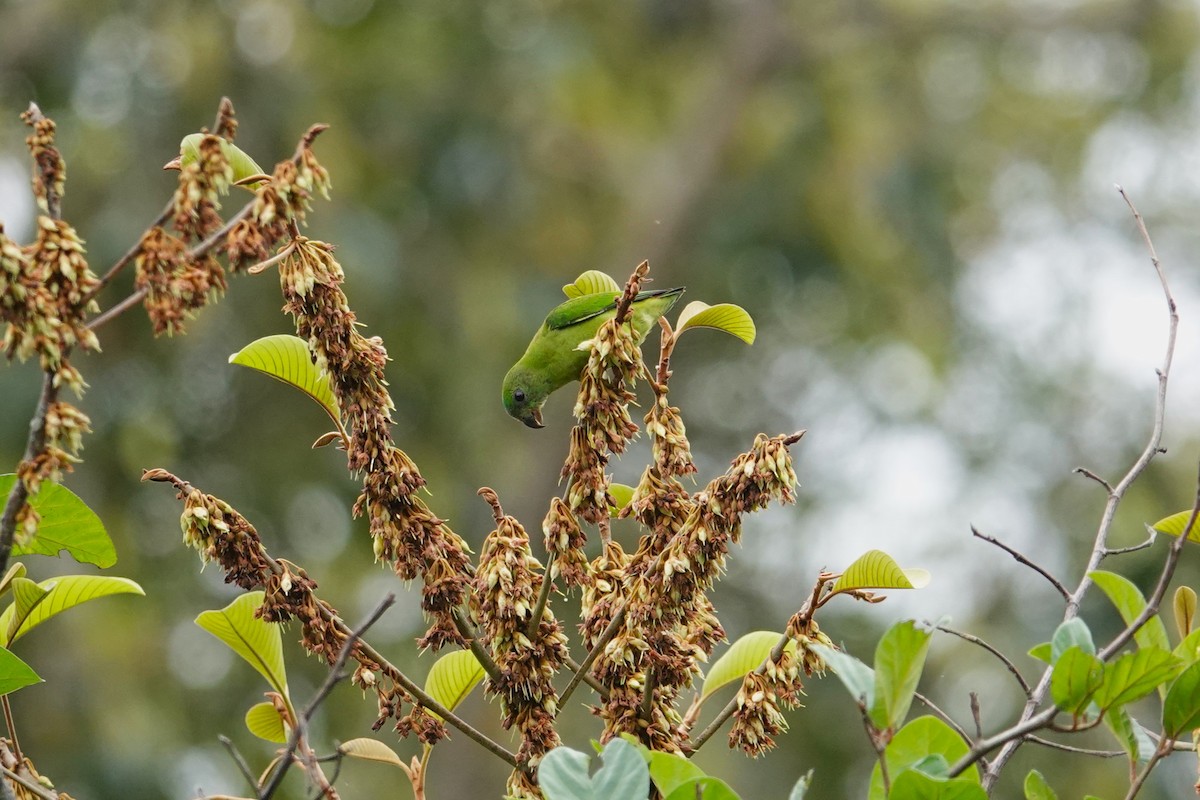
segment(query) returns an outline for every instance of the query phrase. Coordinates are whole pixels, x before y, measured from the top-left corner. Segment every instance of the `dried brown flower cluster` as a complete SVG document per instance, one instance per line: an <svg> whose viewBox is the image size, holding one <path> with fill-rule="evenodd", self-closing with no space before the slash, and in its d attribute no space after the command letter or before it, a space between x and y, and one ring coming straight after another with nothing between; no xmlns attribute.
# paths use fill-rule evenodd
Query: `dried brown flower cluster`
<svg viewBox="0 0 1200 800"><path fill-rule="evenodd" d="M362 337L341 286L344 276L328 244L297 236L288 247L287 257L280 262L280 278L285 310L295 318L297 334L307 340L321 367L328 372L348 435L348 467L355 472L365 472L363 490L355 505L355 514L367 513L376 556L392 564L398 576L405 580L424 579L422 609L432 617L432 625L420 643L435 650L448 643L466 644L453 619L454 610L465 602L470 578L469 550L463 540L429 510L417 493L426 483L412 460L392 442L390 431L392 402L383 376L387 355L380 339ZM311 175L323 174L313 160L307 169Z"/></svg>
<svg viewBox="0 0 1200 800"><path fill-rule="evenodd" d="M143 236L135 260L135 287L145 293L144 305L156 335L184 332L186 322L194 316L195 312L217 299L226 289L225 275L211 251L194 257L181 239L156 226L147 231Z"/></svg>
<svg viewBox="0 0 1200 800"><path fill-rule="evenodd" d="M545 577L540 563L532 556L526 531L515 518L505 515L493 490L485 488L479 492L492 506L497 526L484 541L471 596L471 612L480 629L482 643L489 648L499 673L499 679L487 678L485 690L500 697L503 728L517 727L523 737L517 760L532 769L546 752L561 743L553 723L558 710L557 695L552 678L565 661L567 640L560 623L548 609L537 609L537 599ZM516 769L510 778L508 790L512 797L539 797L527 772ZM534 613L542 614L534 623Z"/></svg>
<svg viewBox="0 0 1200 800"><path fill-rule="evenodd" d="M31 105L30 109L21 114L21 119L34 130L26 139L26 143L34 160L36 177L32 184L39 208L45 215L56 218L59 216L59 203L64 194L66 171L65 164L55 144L56 125L51 119L44 117L36 106Z"/></svg>
<svg viewBox="0 0 1200 800"><path fill-rule="evenodd" d="M550 509L543 523L544 545L551 560L550 579L561 578L569 586L582 586L590 584L592 579L584 549L586 537L566 502L557 497L552 499Z"/></svg>
<svg viewBox="0 0 1200 800"><path fill-rule="evenodd" d="M240 220L231 228L226 238L226 252L234 271L251 263L267 260L276 244L283 240L292 228L304 222L315 192L327 198L331 186L328 173L311 151L311 141L324 127L315 125L306 135L295 157L277 164L270 179L258 187L248 218Z"/></svg>

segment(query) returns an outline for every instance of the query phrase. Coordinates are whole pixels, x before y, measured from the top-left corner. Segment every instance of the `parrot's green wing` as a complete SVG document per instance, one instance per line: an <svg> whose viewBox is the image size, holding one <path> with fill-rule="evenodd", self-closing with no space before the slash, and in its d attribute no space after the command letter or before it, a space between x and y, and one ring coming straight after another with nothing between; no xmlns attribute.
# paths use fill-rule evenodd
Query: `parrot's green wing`
<svg viewBox="0 0 1200 800"><path fill-rule="evenodd" d="M604 291L604 293L590 294L570 299L559 305L550 312L545 321L546 328L550 330L560 330L594 318L615 309L619 296Z"/></svg>

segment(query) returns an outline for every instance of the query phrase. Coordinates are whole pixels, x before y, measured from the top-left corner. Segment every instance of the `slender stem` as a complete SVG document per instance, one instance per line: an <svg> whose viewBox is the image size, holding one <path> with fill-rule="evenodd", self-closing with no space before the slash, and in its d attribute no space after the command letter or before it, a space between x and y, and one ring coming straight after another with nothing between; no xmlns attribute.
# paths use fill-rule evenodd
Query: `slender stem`
<svg viewBox="0 0 1200 800"><path fill-rule="evenodd" d="M259 800L268 800L277 790L305 735L307 726L318 708L328 696L336 684L348 677L344 669L352 651L361 637L395 602L395 594L388 593L362 624L347 636L335 661L331 667L325 680L298 717L289 737L287 746L271 776L258 795ZM315 771L320 772L319 766L314 766Z"/></svg>
<svg viewBox="0 0 1200 800"><path fill-rule="evenodd" d="M1169 743L1172 741L1168 739L1160 743L1148 761L1145 767L1135 778L1132 782L1128 792L1125 797L1125 800L1133 800L1141 789L1151 772L1160 760L1170 753L1171 749Z"/></svg>
<svg viewBox="0 0 1200 800"><path fill-rule="evenodd" d="M933 702L926 696L919 692L914 692L913 696L922 703L947 724L957 732L964 742L970 743L972 738L953 718Z"/></svg>
<svg viewBox="0 0 1200 800"><path fill-rule="evenodd" d="M701 748L723 725L737 709L737 699L736 694L722 709L720 713L700 733L686 744L683 749L687 753L692 753Z"/></svg>
<svg viewBox="0 0 1200 800"><path fill-rule="evenodd" d="M44 800L59 800L59 795L55 792L49 791L43 786L29 779L6 767L0 766L0 770L6 778L20 785L27 791ZM4 786L5 791L12 791L0 781L0 786ZM10 792L9 797L15 797Z"/></svg>
<svg viewBox="0 0 1200 800"><path fill-rule="evenodd" d="M258 782L251 771L247 762L230 739L223 735L219 735L218 740L227 751L243 776L254 791L257 792L258 788Z"/></svg>
<svg viewBox="0 0 1200 800"><path fill-rule="evenodd" d="M18 764L22 762L23 758L16 731L10 703L8 696L6 695L0 697L0 706L2 706L6 727L12 746L14 756Z"/></svg>
<svg viewBox="0 0 1200 800"><path fill-rule="evenodd" d="M993 537L982 533L972 525L971 530L973 536L996 546L1008 553L1018 562L1032 569L1046 579L1068 603L1071 599L1071 594L1063 584L1047 570L1034 562L1015 549Z"/></svg>
<svg viewBox="0 0 1200 800"><path fill-rule="evenodd" d="M457 608L452 611L452 618L456 628L466 641L469 648L493 682L498 682L501 678L500 670L480 640L477 632L463 613L462 609Z"/></svg>
<svg viewBox="0 0 1200 800"><path fill-rule="evenodd" d="M1118 186L1117 190L1131 211L1137 228L1147 250L1164 296L1168 317L1168 331L1162 365L1157 371L1157 388L1151 433L1141 453L1120 481L1111 489L1096 532L1092 550L1078 585L1067 601L1063 616L1064 622L1077 617L1081 602L1092 583L1090 576L1106 555L1108 538L1118 507L1132 483L1137 480L1160 451L1165 415L1168 380L1174 355L1179 320L1176 303L1152 240L1141 215L1123 188ZM990 740L978 743L952 769L951 775L957 774L970 763L992 747L1001 747L982 779L982 786L989 791L994 786L1004 766L1020 745L1025 735L1037 729L1030 725L1038 721L1048 722L1058 712L1053 708L1037 711L1049 690L1051 669L1047 667L1026 704L1018 723ZM1174 572L1174 561L1163 572ZM990 746L980 750L981 745L990 742ZM1147 606L1152 614L1158 608Z"/></svg>
<svg viewBox="0 0 1200 800"><path fill-rule="evenodd" d="M599 694L602 699L607 700L609 696L609 691L602 683L589 673L583 673L583 681ZM564 665L573 672L579 672L581 668L578 662L568 656L564 658Z"/></svg>
<svg viewBox="0 0 1200 800"><path fill-rule="evenodd" d="M142 237L137 242L133 245L99 278L99 283L85 296L85 302L94 299L142 250ZM171 199L157 217L149 224L147 231L162 225L171 217L175 200Z"/></svg>
<svg viewBox="0 0 1200 800"><path fill-rule="evenodd" d="M652 665L647 671L643 691L643 696L639 711L642 720L649 724L650 722L653 709L653 697L656 687L658 679L658 670Z"/></svg>
<svg viewBox="0 0 1200 800"><path fill-rule="evenodd" d="M1032 694L1031 688L1014 663L998 649L979 637L940 625L936 629L958 637L981 647L986 650L1002 662L1020 685L1027 698Z"/></svg>
<svg viewBox="0 0 1200 800"><path fill-rule="evenodd" d="M560 696L559 701L559 709L565 707L566 702L583 678L603 649L622 627L628 606L623 605L616 613L608 625L600 635Z"/></svg>
<svg viewBox="0 0 1200 800"><path fill-rule="evenodd" d="M1029 735L1026 740L1030 743L1061 751L1102 758L1112 758L1126 755L1125 751L1117 750L1101 750L1077 747L1057 742L1033 735Z"/></svg>
<svg viewBox="0 0 1200 800"><path fill-rule="evenodd" d="M528 638L533 640L537 634L554 582L552 578L553 562L553 554L548 553L546 566L542 574L542 581L531 617L525 633Z"/></svg>

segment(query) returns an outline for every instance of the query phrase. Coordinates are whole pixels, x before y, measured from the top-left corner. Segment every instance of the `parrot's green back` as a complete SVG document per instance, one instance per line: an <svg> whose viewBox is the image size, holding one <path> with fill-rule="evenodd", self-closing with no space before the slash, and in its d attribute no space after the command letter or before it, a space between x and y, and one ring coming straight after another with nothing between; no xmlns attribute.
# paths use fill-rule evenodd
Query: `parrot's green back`
<svg viewBox="0 0 1200 800"><path fill-rule="evenodd" d="M533 427L540 427L540 408L549 394L580 377L589 357L588 351L577 349L581 343L594 337L601 325L615 315L618 294L603 292L569 299L551 311L530 343L525 353L505 378L503 392L504 405L509 414ZM643 291L636 296L630 310L630 319L638 345L644 340L659 318L669 312L685 289L679 288Z"/></svg>

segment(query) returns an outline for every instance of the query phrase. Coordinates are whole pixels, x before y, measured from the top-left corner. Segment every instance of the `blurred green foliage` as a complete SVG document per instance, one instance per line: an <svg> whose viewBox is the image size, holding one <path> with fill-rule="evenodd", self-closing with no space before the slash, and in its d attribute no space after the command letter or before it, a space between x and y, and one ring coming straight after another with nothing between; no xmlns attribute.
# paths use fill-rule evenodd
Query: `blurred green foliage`
<svg viewBox="0 0 1200 800"><path fill-rule="evenodd" d="M677 352L674 393L706 477L764 431L811 430L797 450L801 503L758 519L716 600L731 636L786 621L822 567L839 568L873 545L934 573L934 586L902 602L832 613L822 627L861 654L898 615L949 615L1017 657L1052 631L1060 611L1049 588L968 535L972 521L1073 579L1103 501L1095 486L1069 474L1079 463L1115 477L1146 438L1165 315L1143 252L1111 183L1127 184L1146 215L1182 299L1197 293L1183 257L1195 251L1198 16L1194 5L1166 0L883 0L879 2L448 0L166 1L0 0L0 217L10 235L27 241L32 221L18 113L33 99L56 121L69 170L65 214L87 240L93 269L103 271L134 241L174 188L160 168L229 94L243 123L238 143L264 166L288 155L309 123L330 123L315 150L334 178L333 203L319 202L308 234L337 243L355 313L389 347L398 439L430 480L432 508L475 544L491 527L475 489L487 483L535 531L565 455L571 401L561 392L547 407L547 430L531 432L503 415L498 384L564 283L590 267L621 276L646 257L659 286L688 285L688 299L742 304L760 327L756 345L697 334ZM228 603L230 591L176 542L178 505L159 487L138 484L141 469L161 465L231 503L257 525L271 550L303 564L351 621L397 583L372 563L364 523L347 518L356 490L337 451L307 449L328 423L307 399L225 362L249 340L289 329L271 274L234 279L228 297L175 340L151 340L147 321L132 313L101 330L104 352L79 361L91 387L82 404L96 428L70 485L104 518L118 546L118 573L138 580L148 596L89 607L28 638L26 659L48 680L13 699L23 746L59 785L79 797L158 798L243 790L215 735L224 732L258 765L269 755L240 725L260 686L190 622L198 612ZM814 764L813 798L862 795L871 753L837 686L817 682L777 754L756 765L713 744L697 761L748 797L778 797ZM1121 545L1191 498L1197 433L1194 329L1183 328L1169 457L1148 474L1121 513ZM985 725L1013 717L1020 697L985 653L936 638L926 674L955 676L926 689L967 720L967 691L982 693ZM504 771L459 736L433 756L431 797L468 797L502 785ZM0 398L0 463L17 463L37 388L29 365L8 368ZM431 662L412 651L416 604L400 601L371 639L419 676ZM316 736L346 740L362 734L374 713L345 685L334 693ZM406 796L381 767L350 765L339 782L348 797ZM1058 758L1048 776L1075 769L1078 790L1102 793L1120 765ZM292 647L294 696L302 699L323 676ZM568 742L580 747L595 729L582 707L568 709ZM1162 551L1127 556L1122 569L1144 586ZM493 731L495 711L473 697L462 711ZM1025 750L1013 763L1007 787L1047 755ZM1180 792L1194 777L1167 767L1157 779ZM107 307L130 289L127 275L101 299ZM46 578L58 565L30 559L31 577Z"/></svg>

